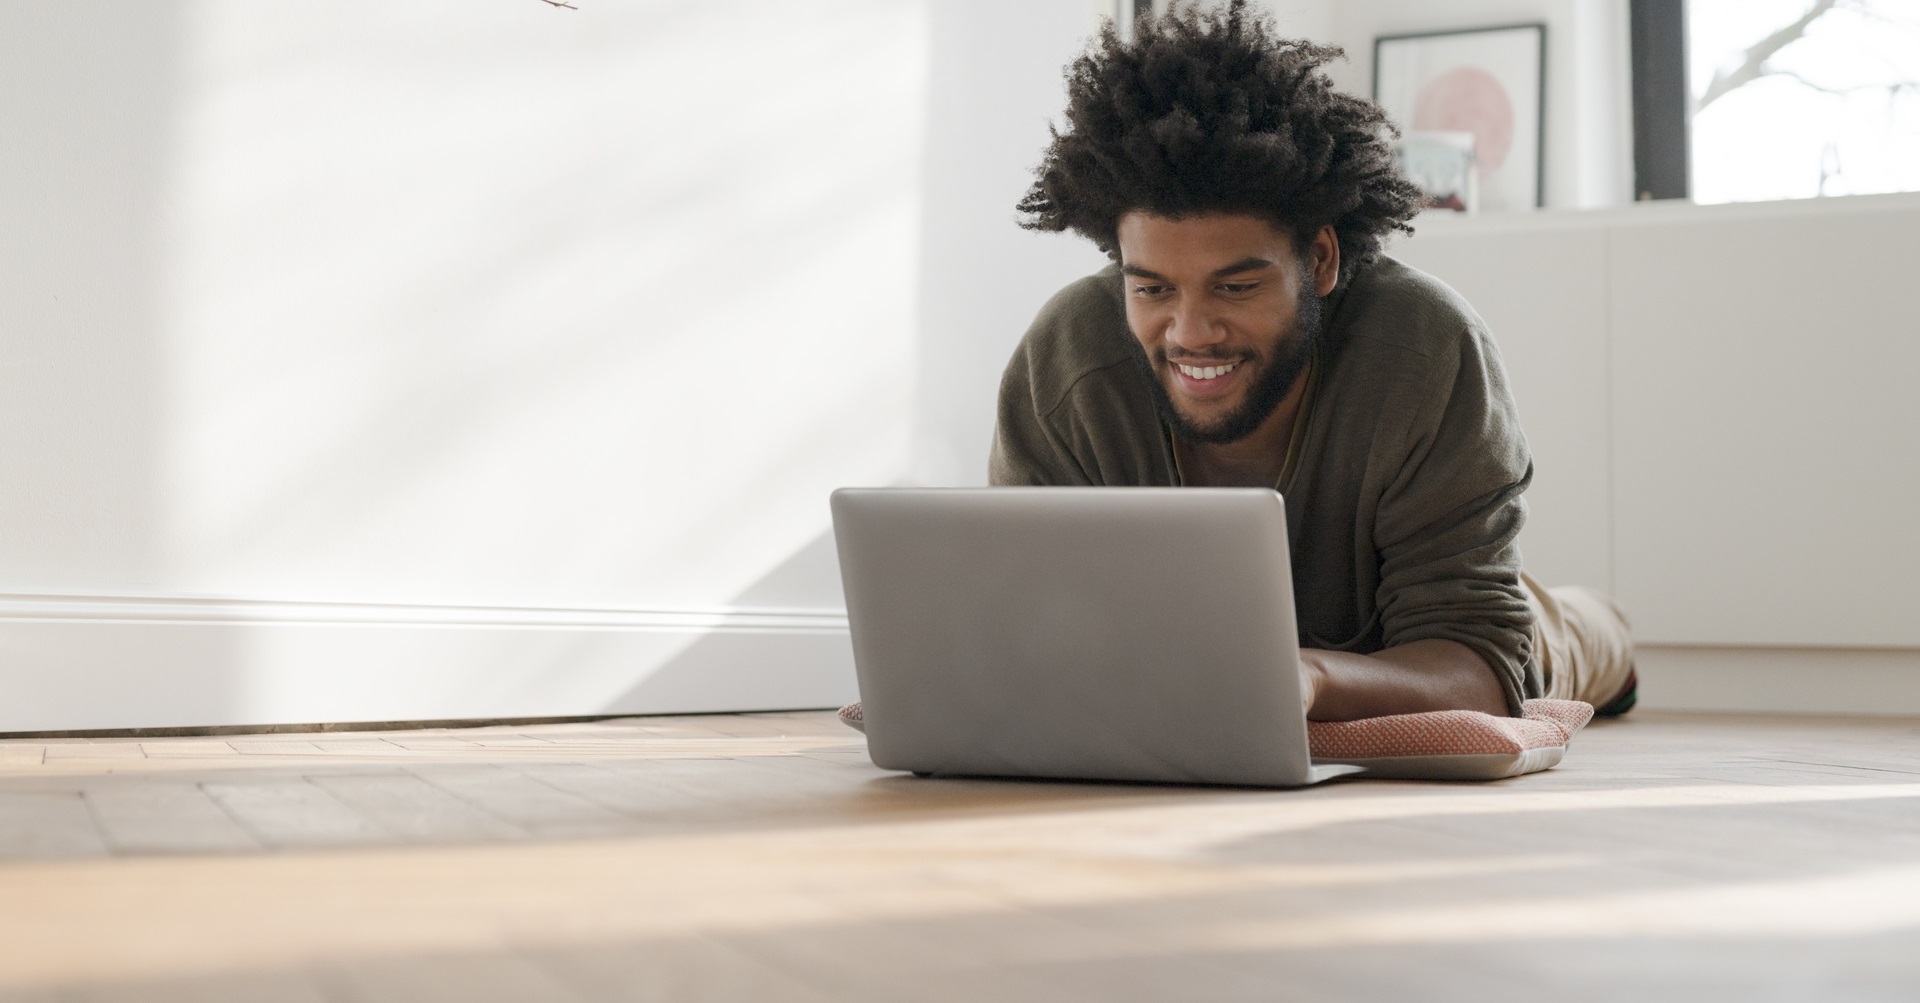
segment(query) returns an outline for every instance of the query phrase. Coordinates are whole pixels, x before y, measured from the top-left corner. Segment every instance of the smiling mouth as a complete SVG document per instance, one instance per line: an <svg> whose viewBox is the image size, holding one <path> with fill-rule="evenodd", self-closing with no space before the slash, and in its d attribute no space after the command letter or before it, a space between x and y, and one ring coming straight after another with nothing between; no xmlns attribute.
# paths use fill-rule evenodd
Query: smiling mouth
<svg viewBox="0 0 1920 1003"><path fill-rule="evenodd" d="M1233 362L1221 365L1211 366L1194 366L1181 363L1174 363L1175 367L1182 373L1190 378L1198 380L1211 380L1224 376L1234 370L1241 363Z"/></svg>

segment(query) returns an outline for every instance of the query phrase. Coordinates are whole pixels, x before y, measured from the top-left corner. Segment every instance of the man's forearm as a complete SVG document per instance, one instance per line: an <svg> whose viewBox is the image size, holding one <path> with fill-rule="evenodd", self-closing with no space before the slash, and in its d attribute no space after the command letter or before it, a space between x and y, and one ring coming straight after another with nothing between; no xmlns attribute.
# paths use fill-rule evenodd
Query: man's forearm
<svg viewBox="0 0 1920 1003"><path fill-rule="evenodd" d="M1510 713L1504 691L1492 668L1472 649L1456 641L1429 638L1366 655L1316 649L1301 649L1302 676L1310 720L1332 721L1450 709L1475 710L1502 716Z"/></svg>

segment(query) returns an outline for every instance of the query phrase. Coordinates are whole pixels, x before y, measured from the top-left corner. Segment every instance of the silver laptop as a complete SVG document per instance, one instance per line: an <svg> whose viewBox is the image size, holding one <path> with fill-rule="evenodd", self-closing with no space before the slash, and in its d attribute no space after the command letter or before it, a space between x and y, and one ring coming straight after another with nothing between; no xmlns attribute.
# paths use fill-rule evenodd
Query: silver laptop
<svg viewBox="0 0 1920 1003"><path fill-rule="evenodd" d="M921 773L1297 787L1358 769L1311 763L1306 736L1284 508L1280 494L1260 489L1088 488L994 488L986 489L841 489L832 495L833 517L871 759L880 767Z"/></svg>

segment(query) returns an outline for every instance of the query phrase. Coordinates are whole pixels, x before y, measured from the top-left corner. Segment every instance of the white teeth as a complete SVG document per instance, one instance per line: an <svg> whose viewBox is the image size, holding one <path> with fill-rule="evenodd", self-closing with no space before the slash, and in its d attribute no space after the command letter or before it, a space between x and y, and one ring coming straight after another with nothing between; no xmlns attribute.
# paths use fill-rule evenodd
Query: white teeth
<svg viewBox="0 0 1920 1003"><path fill-rule="evenodd" d="M1213 379L1226 374L1236 367L1238 363L1234 363L1221 366L1205 367L1196 367L1183 364L1175 364L1180 371L1193 378L1205 380Z"/></svg>

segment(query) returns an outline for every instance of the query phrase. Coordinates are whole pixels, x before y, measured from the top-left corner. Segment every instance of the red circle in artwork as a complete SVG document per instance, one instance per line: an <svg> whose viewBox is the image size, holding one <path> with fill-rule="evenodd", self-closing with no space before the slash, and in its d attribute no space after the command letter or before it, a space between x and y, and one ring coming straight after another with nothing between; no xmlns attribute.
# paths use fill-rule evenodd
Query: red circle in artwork
<svg viewBox="0 0 1920 1003"><path fill-rule="evenodd" d="M1476 162L1483 172L1490 173L1503 164L1512 146L1515 118L1512 103L1500 82L1490 72L1474 67L1461 67L1447 72L1429 81L1417 96L1412 128L1423 131L1471 132L1475 138Z"/></svg>

